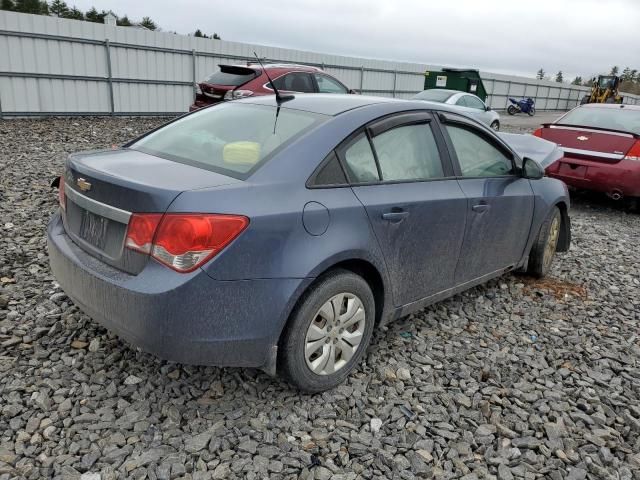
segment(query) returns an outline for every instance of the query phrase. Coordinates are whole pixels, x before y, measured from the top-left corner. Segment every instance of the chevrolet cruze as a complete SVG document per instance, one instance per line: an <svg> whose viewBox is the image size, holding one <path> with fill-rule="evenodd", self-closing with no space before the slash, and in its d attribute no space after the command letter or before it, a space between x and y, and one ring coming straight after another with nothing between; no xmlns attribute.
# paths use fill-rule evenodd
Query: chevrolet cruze
<svg viewBox="0 0 640 480"><path fill-rule="evenodd" d="M542 176L544 167L562 155L555 144L532 136L499 134L442 104L344 95L301 95L289 97L264 96L224 103L185 115L117 149L80 153L69 156L59 188L60 208L48 225L48 245L52 271L69 297L94 319L134 345L168 360L193 364L257 367L282 375L300 389L316 393L342 382L364 356L374 330L384 323L510 271L522 269L540 277L548 272L555 253L570 248L569 198L563 182Z"/></svg>

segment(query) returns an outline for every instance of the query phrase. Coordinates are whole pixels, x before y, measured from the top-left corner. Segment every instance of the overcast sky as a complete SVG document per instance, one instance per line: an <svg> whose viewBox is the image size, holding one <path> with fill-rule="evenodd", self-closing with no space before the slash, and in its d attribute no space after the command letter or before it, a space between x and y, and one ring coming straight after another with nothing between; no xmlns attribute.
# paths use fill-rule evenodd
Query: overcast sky
<svg viewBox="0 0 640 480"><path fill-rule="evenodd" d="M586 77L598 73L608 73L612 64L640 69L640 0L309 0L73 0L68 3L85 11L92 6L136 19L149 15L163 30L187 34L198 28L209 35L216 31L225 40L245 42L335 54L440 65L472 67L491 72L533 76L541 66L553 78L558 70L564 71L565 81L571 81L577 74Z"/></svg>

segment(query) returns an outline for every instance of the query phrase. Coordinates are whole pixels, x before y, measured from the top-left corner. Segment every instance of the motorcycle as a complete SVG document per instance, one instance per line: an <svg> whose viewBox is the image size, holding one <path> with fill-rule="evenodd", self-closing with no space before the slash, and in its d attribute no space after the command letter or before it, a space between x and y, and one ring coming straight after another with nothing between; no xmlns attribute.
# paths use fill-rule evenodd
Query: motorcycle
<svg viewBox="0 0 640 480"><path fill-rule="evenodd" d="M533 116L535 113L535 103L533 99L529 98L517 100L513 98L508 98L512 105L508 105L507 112L510 115L514 115L519 112L526 113L530 116Z"/></svg>

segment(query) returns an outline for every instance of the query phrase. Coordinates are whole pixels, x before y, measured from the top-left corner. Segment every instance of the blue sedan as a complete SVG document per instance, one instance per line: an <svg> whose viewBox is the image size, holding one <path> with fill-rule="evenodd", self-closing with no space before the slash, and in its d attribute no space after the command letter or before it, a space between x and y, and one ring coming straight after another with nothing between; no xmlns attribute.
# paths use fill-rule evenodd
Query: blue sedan
<svg viewBox="0 0 640 480"><path fill-rule="evenodd" d="M562 154L555 145L532 136L500 134L442 104L358 96L301 94L284 100L271 96L228 102L185 115L117 149L71 154L59 183L60 208L48 225L48 246L52 271L69 297L91 317L132 344L165 359L190 364L256 367L282 375L300 389L316 393L341 383L364 356L374 330L381 325L512 270L523 270L540 277L548 273L556 251L566 251L570 244L569 197L563 182L542 176L544 167Z"/></svg>

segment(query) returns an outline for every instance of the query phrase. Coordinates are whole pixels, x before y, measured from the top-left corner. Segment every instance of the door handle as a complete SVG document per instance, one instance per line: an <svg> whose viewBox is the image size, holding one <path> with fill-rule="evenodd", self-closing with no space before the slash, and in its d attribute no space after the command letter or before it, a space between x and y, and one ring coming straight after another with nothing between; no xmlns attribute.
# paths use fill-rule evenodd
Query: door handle
<svg viewBox="0 0 640 480"><path fill-rule="evenodd" d="M391 212L387 212L382 214L382 218L392 223L398 223L402 221L407 217L408 217L409 213L408 211L393 211Z"/></svg>
<svg viewBox="0 0 640 480"><path fill-rule="evenodd" d="M490 208L488 204L486 204L482 203L484 204L480 204L474 205L472 206L472 210L475 212L481 213L486 211Z"/></svg>

